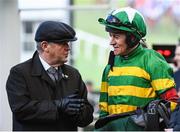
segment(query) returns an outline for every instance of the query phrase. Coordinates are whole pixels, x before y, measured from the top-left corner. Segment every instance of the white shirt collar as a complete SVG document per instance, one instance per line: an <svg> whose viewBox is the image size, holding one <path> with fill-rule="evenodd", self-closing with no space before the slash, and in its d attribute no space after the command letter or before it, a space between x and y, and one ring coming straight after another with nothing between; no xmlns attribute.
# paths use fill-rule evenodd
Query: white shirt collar
<svg viewBox="0 0 180 132"><path fill-rule="evenodd" d="M43 66L46 71L51 67L47 62L40 57L40 54L39 56L40 60Z"/></svg>

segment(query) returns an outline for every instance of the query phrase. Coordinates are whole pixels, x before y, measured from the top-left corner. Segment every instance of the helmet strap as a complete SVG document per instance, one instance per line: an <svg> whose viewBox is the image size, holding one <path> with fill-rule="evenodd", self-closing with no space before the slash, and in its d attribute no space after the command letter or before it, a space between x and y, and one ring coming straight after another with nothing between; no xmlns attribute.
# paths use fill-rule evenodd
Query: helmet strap
<svg viewBox="0 0 180 132"><path fill-rule="evenodd" d="M126 38L127 48L130 49L137 45L137 43L138 45L140 40L135 36L131 33L127 32L126 34Z"/></svg>
<svg viewBox="0 0 180 132"><path fill-rule="evenodd" d="M113 51L110 51L108 63L109 66L110 64L110 68L112 72L113 70L114 62L115 56Z"/></svg>

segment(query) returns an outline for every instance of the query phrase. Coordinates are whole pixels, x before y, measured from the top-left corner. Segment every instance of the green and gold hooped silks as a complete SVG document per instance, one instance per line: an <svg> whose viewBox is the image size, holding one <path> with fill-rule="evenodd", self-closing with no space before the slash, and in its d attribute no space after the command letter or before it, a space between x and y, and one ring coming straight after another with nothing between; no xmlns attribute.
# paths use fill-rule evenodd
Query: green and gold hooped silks
<svg viewBox="0 0 180 132"><path fill-rule="evenodd" d="M173 72L171 68L161 55L153 50L143 48L140 44L139 47L134 50L129 56L127 60L122 57L116 55L112 72L110 69L110 65L107 65L103 73L102 80L100 95L100 117L112 114L116 114L133 111L137 109L137 107L143 107L147 105L151 101L159 97L159 95L165 91L170 89L175 86L174 80L172 77Z"/></svg>

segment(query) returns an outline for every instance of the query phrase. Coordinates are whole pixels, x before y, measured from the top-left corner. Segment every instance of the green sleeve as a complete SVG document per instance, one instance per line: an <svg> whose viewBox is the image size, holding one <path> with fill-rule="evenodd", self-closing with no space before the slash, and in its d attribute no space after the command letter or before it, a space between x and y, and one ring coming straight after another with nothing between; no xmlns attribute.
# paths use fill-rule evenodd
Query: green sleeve
<svg viewBox="0 0 180 132"><path fill-rule="evenodd" d="M152 86L155 90L158 95L162 94L163 93L171 88L175 87L175 85L173 77L173 71L169 64L165 61L164 57L158 53L154 51L154 52L150 53L152 54L148 56L149 60L148 65L149 65L148 69L150 74L151 80L151 84Z"/></svg>

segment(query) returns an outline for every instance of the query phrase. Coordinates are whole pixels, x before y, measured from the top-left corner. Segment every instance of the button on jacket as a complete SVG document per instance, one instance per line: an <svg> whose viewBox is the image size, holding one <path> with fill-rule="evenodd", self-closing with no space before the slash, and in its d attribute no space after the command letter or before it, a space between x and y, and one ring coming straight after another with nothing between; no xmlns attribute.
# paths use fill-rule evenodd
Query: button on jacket
<svg viewBox="0 0 180 132"><path fill-rule="evenodd" d="M12 68L9 75L6 86L8 97L9 102L11 109L13 113L13 130L39 130L43 131L54 130L77 130L77 126L83 127L91 123L93 119L93 108L87 100L87 92L86 87L78 71L70 66L64 64L61 68L64 76L57 85L52 81L48 74L44 69L41 63L37 52L35 52L33 58L23 63L17 65ZM67 114L58 113L57 106L53 103L55 99L60 99L78 91L80 97L85 99L85 105L82 111L79 115L74 117L66 115Z"/></svg>

